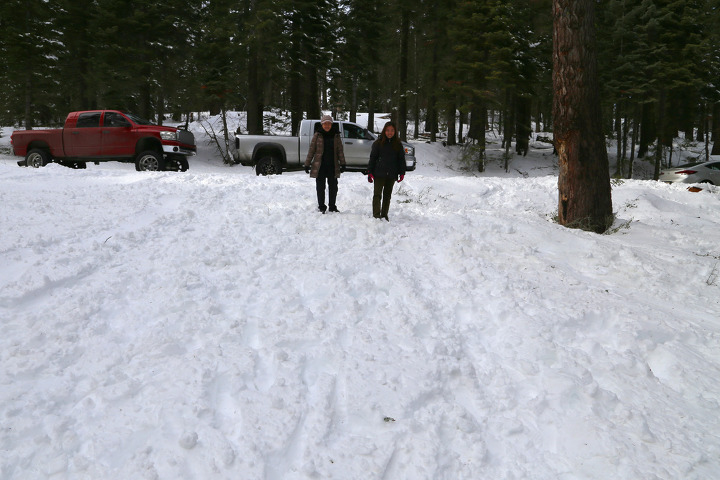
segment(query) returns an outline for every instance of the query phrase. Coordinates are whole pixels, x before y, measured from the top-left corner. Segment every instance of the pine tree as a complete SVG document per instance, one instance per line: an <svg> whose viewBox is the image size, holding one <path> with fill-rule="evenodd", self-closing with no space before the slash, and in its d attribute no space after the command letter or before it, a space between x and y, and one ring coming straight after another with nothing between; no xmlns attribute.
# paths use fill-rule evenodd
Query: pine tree
<svg viewBox="0 0 720 480"><path fill-rule="evenodd" d="M612 207L607 154L602 127L595 47L594 0L553 0L554 31L554 46L553 50L554 72L553 80L554 94L553 110L555 143L559 158L559 205L558 220L560 224L570 227L582 228L599 233L605 232L612 222Z"/></svg>
<svg viewBox="0 0 720 480"><path fill-rule="evenodd" d="M451 87L455 79L451 67L453 60L453 53L450 47L451 42L447 26L455 4L455 0L442 0L437 2L423 2L424 6L417 20L417 24L414 30L417 37L416 43L423 45L416 54L417 58L415 65L417 75L421 77L421 84L417 95L423 94L426 108L425 123L425 131L430 133L430 141L436 141L439 130L439 117L444 109L448 127L448 142L454 145L454 136L455 116L457 108L456 93Z"/></svg>
<svg viewBox="0 0 720 480"><path fill-rule="evenodd" d="M324 76L331 62L332 49L337 41L334 33L339 22L336 4L330 0L301 0L291 1L287 0L282 2L284 19L283 34L287 47L282 56L283 65L288 77L286 81L289 87L292 133L296 135L304 112L308 112L308 116L315 118L320 115L320 93L319 78Z"/></svg>
<svg viewBox="0 0 720 480"><path fill-rule="evenodd" d="M64 96L61 108L71 111L91 109L96 108L97 101L95 93L95 84L93 76L93 53L96 40L96 36L93 29L96 16L96 3L92 0L59 0L55 3L58 7L58 14L56 25L62 39L62 47L58 53L59 60L58 91L63 92Z"/></svg>
<svg viewBox="0 0 720 480"><path fill-rule="evenodd" d="M199 9L200 23L203 27L199 33L197 41L193 46L193 60L199 69L198 80L198 87L202 92L200 99L202 108L209 110L211 114L218 114L226 109L227 105L235 102L240 77L239 60L238 56L241 52L240 45L234 41L240 22L240 11L236 9L236 2L232 0L218 0L211 2L202 2Z"/></svg>
<svg viewBox="0 0 720 480"><path fill-rule="evenodd" d="M488 0L473 2L460 2L453 12L448 30L448 34L453 47L453 62L449 67L452 74L456 79L452 89L461 97L461 109L471 114L470 126L467 136L474 139L479 144L477 161L479 171L483 171L484 167L485 134L487 114L487 106L491 97L488 87L487 65L490 54L490 46L488 35L491 6Z"/></svg>
<svg viewBox="0 0 720 480"><path fill-rule="evenodd" d="M27 130L35 125L51 123L55 119L53 114L55 97L52 78L57 68L56 44L59 40L56 30L46 27L53 24L55 17L54 4L39 0L5 0L0 7L0 26L2 30L1 50L3 67L0 78L5 86L0 94L3 107L0 111L5 120L12 124L20 118Z"/></svg>
<svg viewBox="0 0 720 480"><path fill-rule="evenodd" d="M263 130L263 113L266 99L266 95L264 91L268 85L272 85L279 63L280 53L283 47L282 38L276 34L280 30L282 21L278 13L274 0L245 0L243 4L243 9L239 31L240 41L244 46L247 100L245 104L247 112L247 129L249 134L261 134Z"/></svg>
<svg viewBox="0 0 720 480"><path fill-rule="evenodd" d="M387 40L387 20L379 12L380 5L378 0L344 0L338 3L339 23L338 40L333 49L334 53L330 67L331 87L335 102L344 106L349 112L351 121L356 121L356 115L361 106L372 115L373 98L377 95L377 79L384 62L380 49Z"/></svg>

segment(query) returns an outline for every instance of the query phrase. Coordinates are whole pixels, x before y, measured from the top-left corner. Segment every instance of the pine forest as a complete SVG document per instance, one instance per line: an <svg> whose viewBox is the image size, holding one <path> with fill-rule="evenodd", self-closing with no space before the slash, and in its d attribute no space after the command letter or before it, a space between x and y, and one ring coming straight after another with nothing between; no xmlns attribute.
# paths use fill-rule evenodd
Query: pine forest
<svg viewBox="0 0 720 480"><path fill-rule="evenodd" d="M496 129L503 138L513 138L520 146L533 133L552 129L552 29L551 0L337 0L166 0L160 3L131 0L4 0L0 6L0 124L26 128L60 125L69 111L101 108L127 110L161 123L165 117L183 121L200 112L247 111L247 133L262 133L272 110L286 111L295 126L302 117L316 118L324 111L353 121L357 112L390 112L399 125L415 124L410 131L453 144L473 139L482 142L487 129ZM711 142L720 132L720 57L720 0L599 0L594 4L603 128L606 136L618 139L618 158L647 155L654 145L669 145L682 133L685 138Z"/></svg>

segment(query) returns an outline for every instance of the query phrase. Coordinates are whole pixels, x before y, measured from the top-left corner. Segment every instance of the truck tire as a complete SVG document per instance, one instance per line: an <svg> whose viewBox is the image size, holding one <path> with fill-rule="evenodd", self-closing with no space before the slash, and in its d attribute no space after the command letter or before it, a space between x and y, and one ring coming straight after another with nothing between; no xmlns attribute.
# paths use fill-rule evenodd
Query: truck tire
<svg viewBox="0 0 720 480"><path fill-rule="evenodd" d="M73 169L86 169L86 162L78 161L61 161L57 163L59 163L64 166Z"/></svg>
<svg viewBox="0 0 720 480"><path fill-rule="evenodd" d="M45 166L52 161L50 154L46 151L41 149L31 149L25 157L25 162L28 167L39 168Z"/></svg>
<svg viewBox="0 0 720 480"><path fill-rule="evenodd" d="M183 172L187 171L189 168L189 163L186 156L180 155L169 155L165 162L165 169L168 170Z"/></svg>
<svg viewBox="0 0 720 480"><path fill-rule="evenodd" d="M281 174L282 170L280 162L277 158L269 156L265 156L258 161L256 165L256 175L261 175L265 176L268 175Z"/></svg>
<svg viewBox="0 0 720 480"><path fill-rule="evenodd" d="M153 150L149 150L141 153L137 156L135 162L137 171L160 171L165 169L164 161L161 153Z"/></svg>

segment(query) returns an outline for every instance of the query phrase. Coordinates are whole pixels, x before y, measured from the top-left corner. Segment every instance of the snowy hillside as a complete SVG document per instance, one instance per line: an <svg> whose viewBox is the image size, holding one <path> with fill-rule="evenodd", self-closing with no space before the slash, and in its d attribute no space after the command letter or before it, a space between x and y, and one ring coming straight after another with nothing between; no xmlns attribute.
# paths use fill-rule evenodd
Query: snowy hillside
<svg viewBox="0 0 720 480"><path fill-rule="evenodd" d="M484 175L463 169L452 149L417 142L418 169L395 188L389 223L371 218L371 187L359 173L345 173L340 180L337 215L316 212L314 183L302 172L259 178L250 167L225 167L203 142L187 173L135 171L131 164L110 163L75 171L54 164L41 169L18 168L13 157L0 154L0 420L0 479L411 479L720 479L720 386L720 187L692 193L681 187L634 179L613 184L613 203L618 219L611 235L597 235L554 224L557 199L557 171L549 151L534 149L505 173L494 159ZM7 146L10 130L5 128L0 144Z"/></svg>

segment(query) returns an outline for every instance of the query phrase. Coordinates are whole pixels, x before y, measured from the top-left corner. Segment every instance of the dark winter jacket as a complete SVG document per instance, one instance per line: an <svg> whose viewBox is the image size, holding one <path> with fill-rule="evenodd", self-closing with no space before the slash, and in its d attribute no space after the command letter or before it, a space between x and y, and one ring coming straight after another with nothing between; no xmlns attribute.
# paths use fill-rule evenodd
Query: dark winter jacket
<svg viewBox="0 0 720 480"><path fill-rule="evenodd" d="M333 151L334 149L334 174L335 178L339 178L341 174L341 166L345 167L345 160L342 141L337 126L334 124L330 131L330 135L325 135L323 130L316 132L311 140L307 156L304 164L305 168L311 167L310 176L316 179L323 163L323 155L325 151L325 145L326 139L330 138L334 140Z"/></svg>
<svg viewBox="0 0 720 480"><path fill-rule="evenodd" d="M405 175L406 171L405 155L402 146L397 150L392 141L386 140L383 145L382 138L380 138L373 143L371 151L368 172L377 178L392 177L396 177L399 175Z"/></svg>

